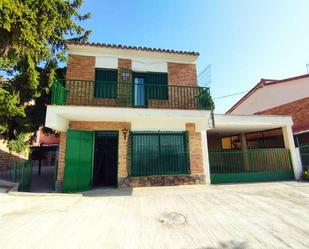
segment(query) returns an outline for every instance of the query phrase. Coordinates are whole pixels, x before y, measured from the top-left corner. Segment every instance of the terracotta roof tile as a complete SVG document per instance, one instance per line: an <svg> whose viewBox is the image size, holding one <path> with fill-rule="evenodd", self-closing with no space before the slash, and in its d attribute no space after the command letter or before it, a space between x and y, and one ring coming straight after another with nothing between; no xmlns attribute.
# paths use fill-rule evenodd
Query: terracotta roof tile
<svg viewBox="0 0 309 249"><path fill-rule="evenodd" d="M88 46L99 47L112 48L123 49L136 50L154 52L166 53L177 54L188 55L199 56L199 54L198 52L190 51L181 51L166 49L154 48L144 47L138 46L140 47L127 45L113 44L102 43L88 42L83 42L67 41L66 44L82 46Z"/></svg>

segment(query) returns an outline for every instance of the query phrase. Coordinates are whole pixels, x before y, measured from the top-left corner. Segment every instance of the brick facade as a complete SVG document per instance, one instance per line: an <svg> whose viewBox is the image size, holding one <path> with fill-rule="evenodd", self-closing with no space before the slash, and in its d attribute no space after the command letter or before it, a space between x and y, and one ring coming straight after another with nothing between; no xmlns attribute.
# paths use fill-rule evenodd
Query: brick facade
<svg viewBox="0 0 309 249"><path fill-rule="evenodd" d="M282 105L269 109L259 112L256 114L271 115L290 115L292 116L294 125L292 127L293 132L296 133L302 131L309 130L309 97L305 98L292 102Z"/></svg>
<svg viewBox="0 0 309 249"><path fill-rule="evenodd" d="M127 69L131 70L132 68L132 61L130 59L126 59L118 58L118 68L123 69Z"/></svg>
<svg viewBox="0 0 309 249"><path fill-rule="evenodd" d="M189 147L190 165L191 175L187 176L175 176L141 177L143 178L135 177L128 177L128 173L130 168L131 154L129 133L127 134L125 140L122 130L125 128L129 130L131 129L131 123L127 122L97 122L73 121L69 125L69 129L82 130L98 130L102 131L107 130L112 130L119 131L118 152L118 178L119 186L139 186L162 185L196 184L204 183L205 181L203 166L203 159L201 143L201 133L195 131L195 124L190 123L186 124L189 138ZM59 157L57 181L63 181L64 173L65 152L66 140L66 133L62 132L60 136Z"/></svg>
<svg viewBox="0 0 309 249"><path fill-rule="evenodd" d="M189 139L189 148L190 162L191 174L195 175L198 174L204 174L203 161L203 156L202 145L201 134L200 132L196 132L195 125L194 123L187 123L186 125L186 129L188 133Z"/></svg>
<svg viewBox="0 0 309 249"><path fill-rule="evenodd" d="M125 140L122 130L125 128L131 130L131 123L127 122L98 122L72 121L69 125L69 129L82 130L112 130L119 131L118 164L118 180L119 186L145 186L191 184L204 183L205 179L203 165L203 159L201 139L201 133L196 131L195 124L191 123L186 124L186 128L189 138L189 150L191 175L185 176L163 176L141 177L128 177L130 166L131 156L130 152L129 133ZM85 80L76 83L74 92L68 95L69 100L71 105L77 104L81 105L94 104L121 106L122 101L128 101L128 97L122 99L121 87L117 88L117 99L93 98L94 86L92 82L86 82L86 80L93 81L95 77L95 57L85 56L70 55L69 58L67 73L67 79ZM195 64L188 64L168 63L168 81L170 85L187 86L197 86L197 80ZM190 100L197 94L192 92L189 96L186 88L184 92L177 92L173 88L169 95L169 100L149 100L149 107L158 108L170 108L170 102L182 108L181 104L178 103L181 99L184 110L190 105L194 105L198 104ZM118 58L118 84L128 83L132 82L132 60ZM65 162L66 133L61 133L60 138L58 172L57 179L63 182ZM125 83L122 76L129 71L129 77ZM67 87L69 90L73 83L67 82Z"/></svg>
<svg viewBox="0 0 309 249"><path fill-rule="evenodd" d="M168 78L169 84L173 85L192 86L197 86L197 80L196 65L194 64L186 64L172 63L168 62Z"/></svg>
<svg viewBox="0 0 309 249"><path fill-rule="evenodd" d="M95 74L95 57L93 56L70 55L69 55L66 75L66 79L85 80L94 80Z"/></svg>
<svg viewBox="0 0 309 249"><path fill-rule="evenodd" d="M65 158L66 144L66 132L61 132L60 135L59 151L58 156L58 163L57 180L59 181L63 181L64 175Z"/></svg>
<svg viewBox="0 0 309 249"><path fill-rule="evenodd" d="M69 91L67 98L68 103L71 105L85 105L120 106L127 106L133 103L132 97L133 90L131 85L132 81L132 61L128 59L118 58L118 77L117 98L95 98L93 94L94 90L94 83L92 82L95 78L95 57L89 56L70 55L69 58L66 79L67 77L66 87ZM199 89L189 88L169 87L168 92L169 100L149 100L147 105L151 108L168 108L189 109L198 109L198 100L193 97L199 95ZM197 86L196 68L195 64L190 64L168 63L168 81L169 85L184 86ZM125 81L123 76L126 73L128 77Z"/></svg>

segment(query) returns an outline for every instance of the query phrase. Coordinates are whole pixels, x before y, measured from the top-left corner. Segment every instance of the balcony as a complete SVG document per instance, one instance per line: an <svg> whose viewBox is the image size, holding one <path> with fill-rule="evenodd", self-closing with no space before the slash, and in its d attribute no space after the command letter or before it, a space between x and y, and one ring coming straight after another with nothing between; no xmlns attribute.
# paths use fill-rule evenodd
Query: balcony
<svg viewBox="0 0 309 249"><path fill-rule="evenodd" d="M150 84L139 84L116 82L78 80L56 80L53 86L51 104L54 105L92 106L128 107L145 108L151 108L195 110L210 110L212 101L209 92L209 88L194 86L189 86Z"/></svg>

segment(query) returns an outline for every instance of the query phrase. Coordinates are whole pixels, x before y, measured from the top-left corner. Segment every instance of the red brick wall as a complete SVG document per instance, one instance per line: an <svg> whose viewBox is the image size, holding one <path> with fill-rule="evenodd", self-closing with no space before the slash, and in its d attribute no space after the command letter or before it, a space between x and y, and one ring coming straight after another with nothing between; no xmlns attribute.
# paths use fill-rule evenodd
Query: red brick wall
<svg viewBox="0 0 309 249"><path fill-rule="evenodd" d="M57 180L62 181L64 176L64 170L65 160L66 142L66 132L61 132L60 135L59 152L58 165Z"/></svg>
<svg viewBox="0 0 309 249"><path fill-rule="evenodd" d="M194 86L198 85L197 84L196 64L188 64L170 63L169 61L168 66L168 78L169 84L174 85Z"/></svg>
<svg viewBox="0 0 309 249"><path fill-rule="evenodd" d="M189 148L190 162L191 174L193 175L200 174L204 174L203 161L202 142L201 138L201 134L200 132L196 132L195 125L194 123L187 123L186 126L186 130L188 131L189 141Z"/></svg>
<svg viewBox="0 0 309 249"><path fill-rule="evenodd" d="M120 85L118 87L118 99L106 98L93 98L94 84L92 81L95 79L95 57L91 56L69 55L68 65L66 79L67 77L66 88L69 89L67 100L70 105L90 105L113 106L123 106L132 103L132 96L127 96L128 93L132 92L130 89L130 84L132 81L132 76L131 72L132 66L132 61L128 59L118 58L118 81ZM198 89L176 88L169 88L169 101L159 100L149 100L149 107L154 108L168 108L191 109L195 109L197 106L197 100L193 98L198 94ZM197 84L196 68L195 64L190 64L168 63L168 81L170 85L191 86L196 86ZM122 73L127 71L129 74L129 81L123 81L122 77ZM80 81L70 81L70 79L76 80ZM122 96L125 92L126 96Z"/></svg>
<svg viewBox="0 0 309 249"><path fill-rule="evenodd" d="M294 133L297 132L304 130L308 130L309 128L309 96L308 98L304 98L299 100L275 107L270 109L259 112L256 114L273 115L291 115L293 119L294 124L292 128Z"/></svg>
<svg viewBox="0 0 309 249"><path fill-rule="evenodd" d="M70 55L69 55L66 76L67 79L86 80L94 80L95 76L95 57L93 56Z"/></svg>
<svg viewBox="0 0 309 249"><path fill-rule="evenodd" d="M130 59L126 59L118 58L118 68L125 69L132 69L132 61Z"/></svg>

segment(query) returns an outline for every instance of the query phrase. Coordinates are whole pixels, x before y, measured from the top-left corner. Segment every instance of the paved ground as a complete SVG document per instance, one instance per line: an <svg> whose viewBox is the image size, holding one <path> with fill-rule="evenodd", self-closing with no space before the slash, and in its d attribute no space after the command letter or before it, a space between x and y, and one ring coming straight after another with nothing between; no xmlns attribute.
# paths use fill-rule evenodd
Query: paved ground
<svg viewBox="0 0 309 249"><path fill-rule="evenodd" d="M53 166L42 166L40 175L38 175L38 166L34 166L32 171L31 188L31 192L39 192L37 193L44 192L54 192L54 171L55 167Z"/></svg>
<svg viewBox="0 0 309 249"><path fill-rule="evenodd" d="M276 183L200 186L163 187L151 188L137 188L133 190L99 190L88 192L84 195L38 194L0 194L0 248L27 248L31 249L44 248L87 248L91 249L100 248L187 248L206 249L215 248L309 248L309 183L283 182ZM186 218L185 224L179 225L173 225L163 224L160 220L161 214L166 212L175 212L183 214Z"/></svg>

